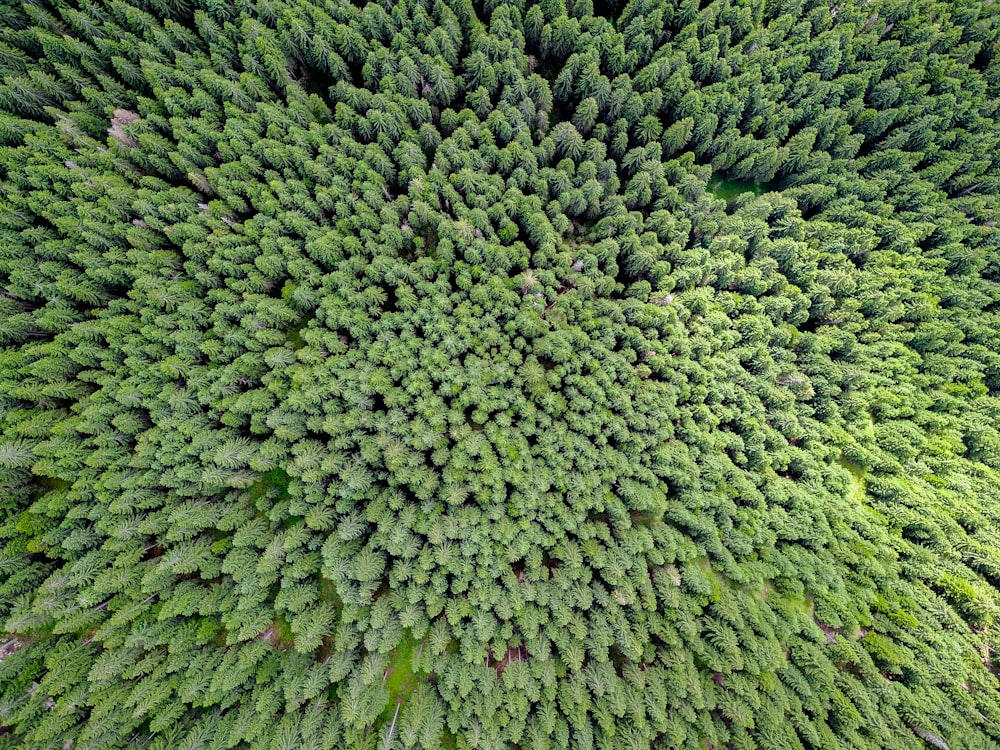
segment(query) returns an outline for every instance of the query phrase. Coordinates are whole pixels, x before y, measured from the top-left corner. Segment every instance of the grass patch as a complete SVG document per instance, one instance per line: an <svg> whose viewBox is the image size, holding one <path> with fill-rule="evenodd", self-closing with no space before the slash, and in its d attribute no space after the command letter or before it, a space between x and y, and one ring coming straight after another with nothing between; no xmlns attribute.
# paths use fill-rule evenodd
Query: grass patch
<svg viewBox="0 0 1000 750"><path fill-rule="evenodd" d="M837 462L842 468L846 469L849 474L847 497L852 500L860 504L865 502L865 484L864 479L865 471L860 465L849 460L845 456L841 455Z"/></svg>
<svg viewBox="0 0 1000 750"><path fill-rule="evenodd" d="M420 674L415 668L414 661L419 649L422 647L422 643L407 633L396 648L389 655L388 675L386 681L386 687L390 696L390 706L394 712L397 703L404 700L420 680Z"/></svg>
<svg viewBox="0 0 1000 750"><path fill-rule="evenodd" d="M725 179L721 177L715 177L708 183L708 191L716 198L725 202L730 205L741 195L748 193L755 195L762 195L768 189L766 184L749 181Z"/></svg>
<svg viewBox="0 0 1000 750"><path fill-rule="evenodd" d="M382 733L385 738L393 734L393 724L405 702L422 678L423 673L416 669L414 662L424 645L407 631L400 642L388 656L389 660L384 684L389 696L388 702L381 716ZM444 742L441 747L449 747ZM385 746L392 746L388 742Z"/></svg>

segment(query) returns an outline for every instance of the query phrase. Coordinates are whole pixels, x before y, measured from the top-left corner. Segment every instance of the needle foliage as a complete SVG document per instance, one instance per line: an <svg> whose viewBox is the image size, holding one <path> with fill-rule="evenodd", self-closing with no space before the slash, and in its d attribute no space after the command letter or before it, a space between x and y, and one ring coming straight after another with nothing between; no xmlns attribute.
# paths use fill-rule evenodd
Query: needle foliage
<svg viewBox="0 0 1000 750"><path fill-rule="evenodd" d="M1000 744L1000 337L1000 4L968 0L557 0L471 3L467 0L0 0L0 748L263 748L749 749L986 748Z"/></svg>

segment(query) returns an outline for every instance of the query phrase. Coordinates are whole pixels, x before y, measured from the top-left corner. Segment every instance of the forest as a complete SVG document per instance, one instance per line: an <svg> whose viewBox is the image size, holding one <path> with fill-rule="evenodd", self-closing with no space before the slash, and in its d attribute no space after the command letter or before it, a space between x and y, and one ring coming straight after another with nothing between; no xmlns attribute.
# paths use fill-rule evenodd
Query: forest
<svg viewBox="0 0 1000 750"><path fill-rule="evenodd" d="M438 750L865 750L983 750L1000 745L1000 2L958 0L0 0L0 750Z"/></svg>

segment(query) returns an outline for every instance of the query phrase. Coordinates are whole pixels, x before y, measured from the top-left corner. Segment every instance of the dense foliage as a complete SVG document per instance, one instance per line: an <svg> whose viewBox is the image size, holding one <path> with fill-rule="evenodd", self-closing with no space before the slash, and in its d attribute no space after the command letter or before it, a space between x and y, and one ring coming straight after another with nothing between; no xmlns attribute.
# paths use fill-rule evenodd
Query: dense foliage
<svg viewBox="0 0 1000 750"><path fill-rule="evenodd" d="M281 0L2 0L0 43L0 748L979 748L1000 744L1000 433L1000 266L997 197L1000 186L1000 4L968 0L553 0L522 2Z"/></svg>

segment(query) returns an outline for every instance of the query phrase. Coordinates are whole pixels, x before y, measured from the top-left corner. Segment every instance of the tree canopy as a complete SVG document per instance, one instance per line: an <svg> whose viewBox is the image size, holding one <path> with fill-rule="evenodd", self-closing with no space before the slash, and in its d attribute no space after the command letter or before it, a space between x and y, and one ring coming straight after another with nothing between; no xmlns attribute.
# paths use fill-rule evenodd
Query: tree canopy
<svg viewBox="0 0 1000 750"><path fill-rule="evenodd" d="M0 748L348 748L600 748L984 748L1000 744L1000 217L1000 4L966 0L488 0L0 0Z"/></svg>

